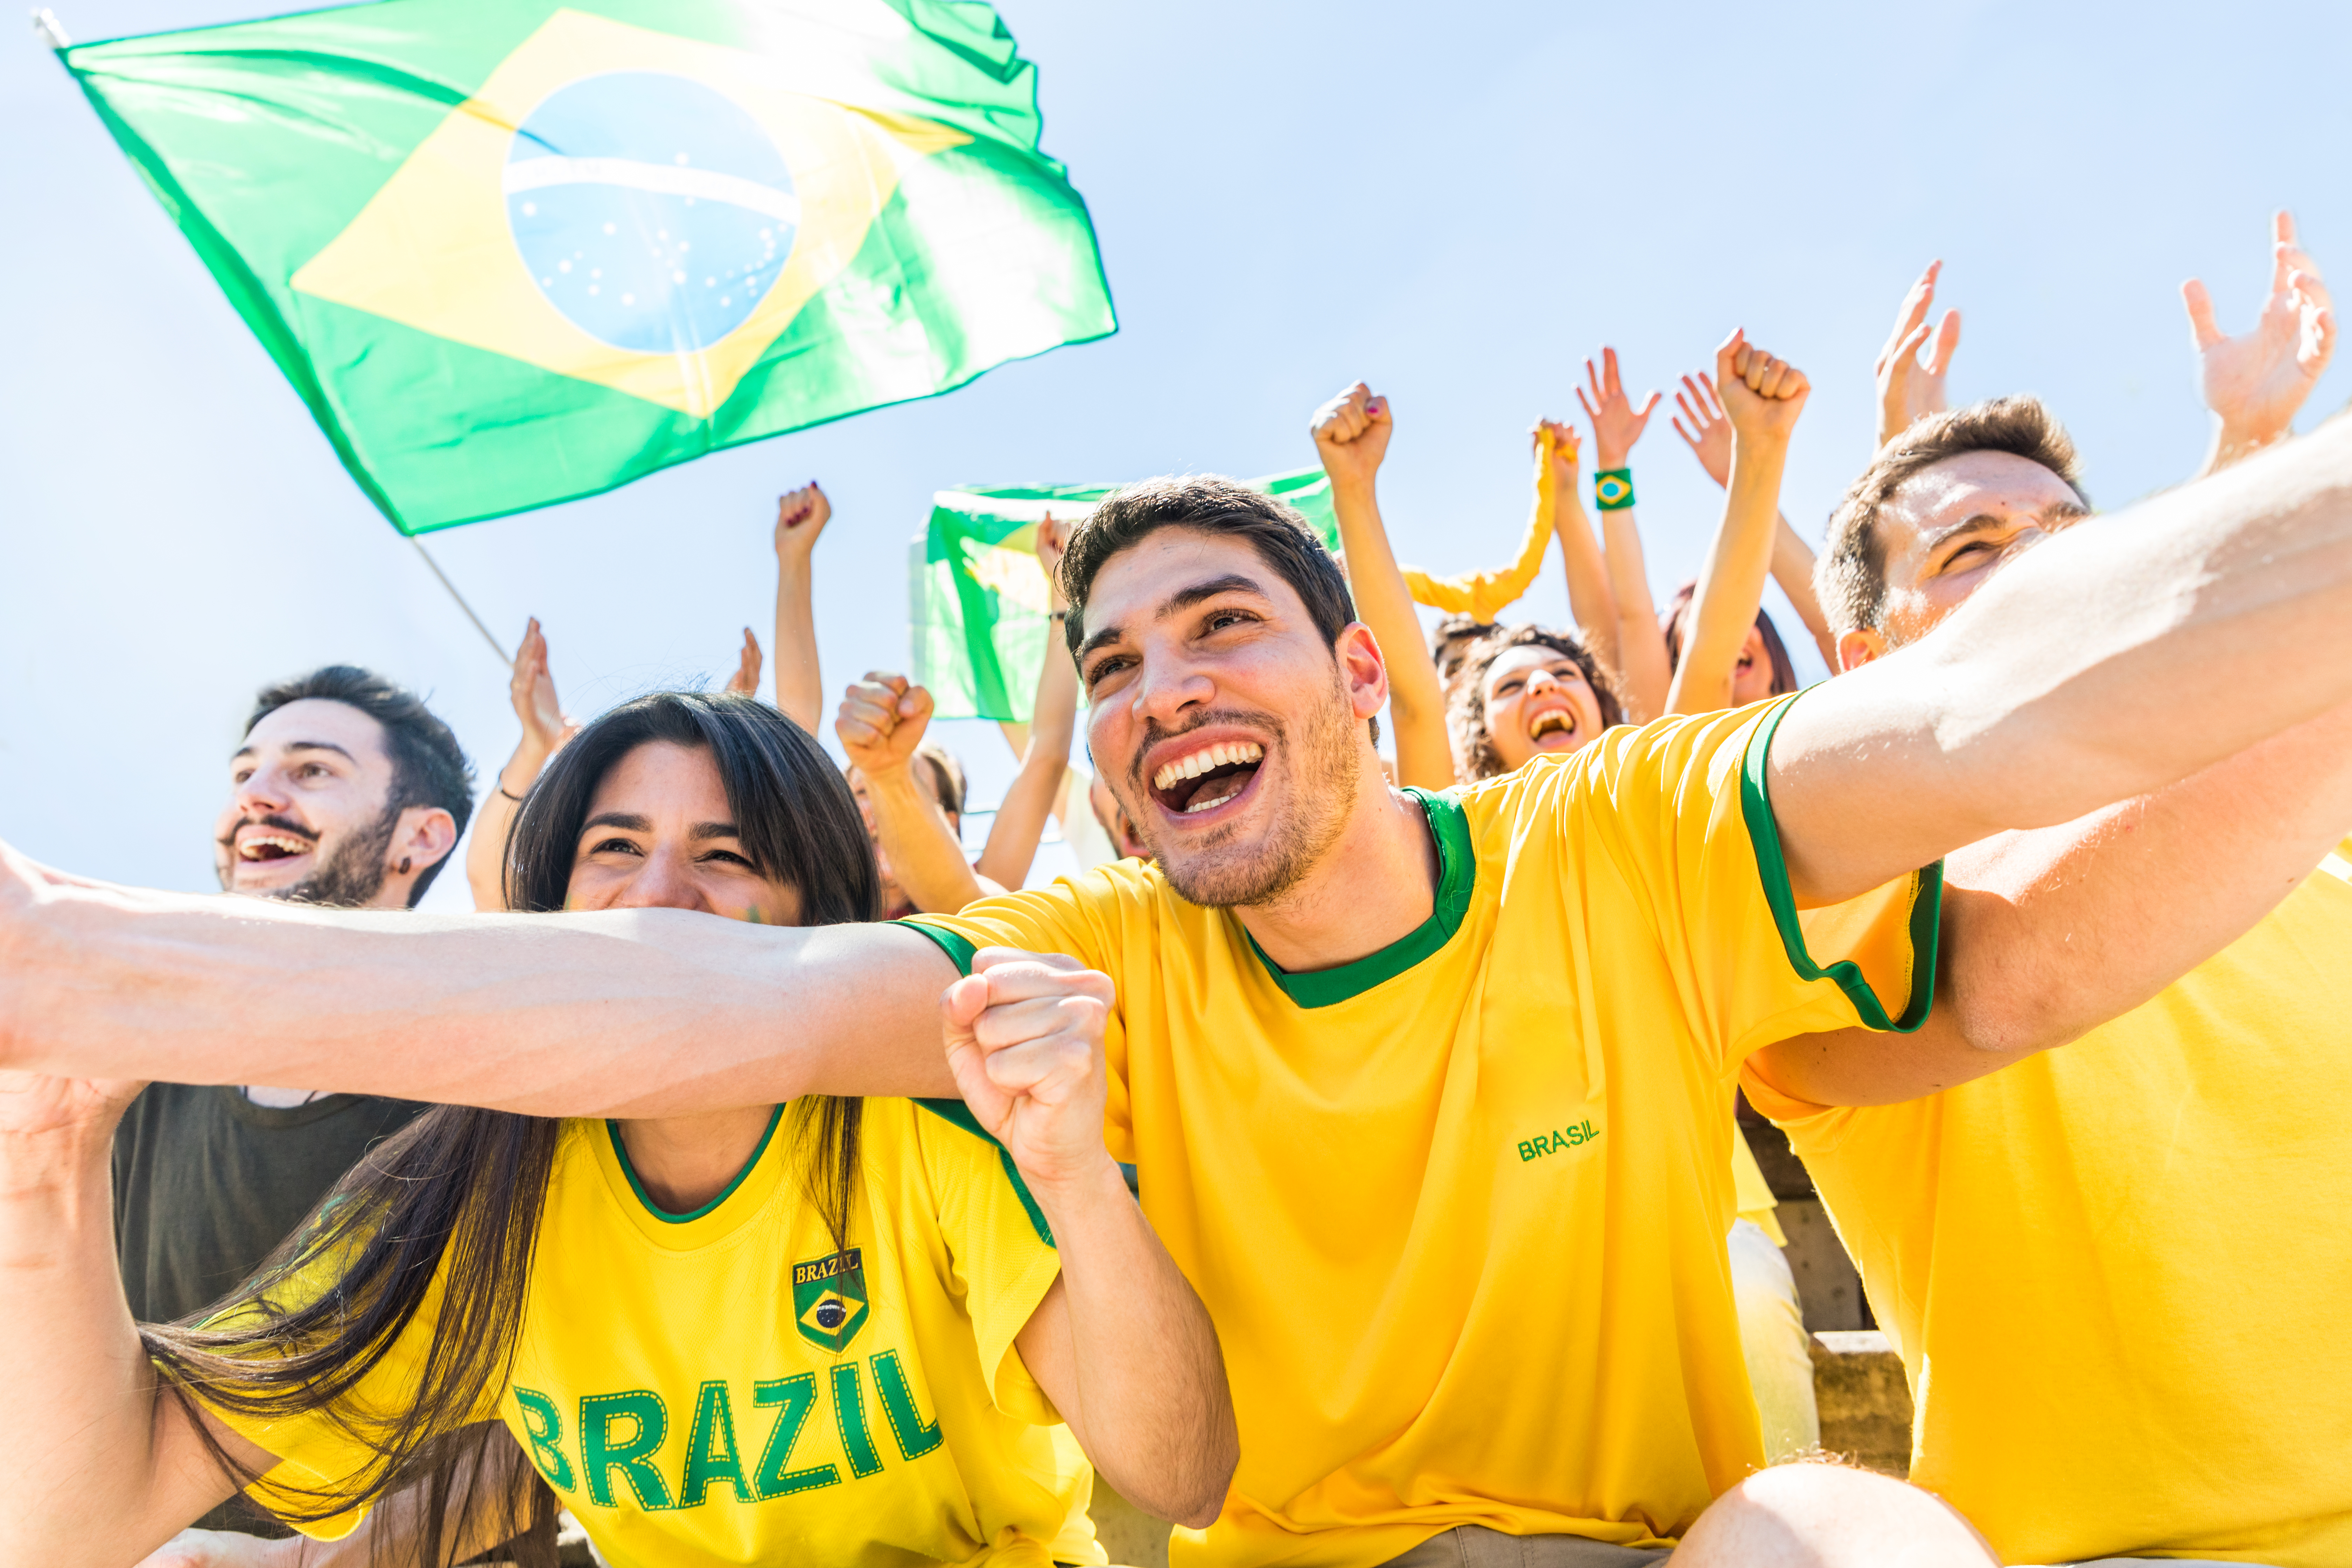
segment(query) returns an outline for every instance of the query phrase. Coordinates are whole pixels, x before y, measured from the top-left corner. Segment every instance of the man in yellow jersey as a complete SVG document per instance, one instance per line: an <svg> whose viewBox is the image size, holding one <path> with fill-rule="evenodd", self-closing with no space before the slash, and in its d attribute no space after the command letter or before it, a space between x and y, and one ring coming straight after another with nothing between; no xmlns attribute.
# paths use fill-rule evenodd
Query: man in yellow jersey
<svg viewBox="0 0 2352 1568"><path fill-rule="evenodd" d="M1748 1059L1749 1099L1788 1129L1863 1270L1876 1312L1905 1357L1918 1408L1912 1475L1966 1512L2009 1563L2157 1557L2318 1568L2352 1562L2352 1356L2338 1320L2352 1289L2352 1233L2336 1220L2352 1191L2352 1150L2341 1128L2352 1088L2352 711L2340 710L2168 790L2079 824L1988 841L1950 857L1948 894L2066 913L2074 950L2018 975L2048 1008L2090 1020L2072 989L2137 982L2146 1002L2064 1048L1979 1078L2018 1053L1958 1009L1943 1009L1914 1046L1950 1053L1953 1088L1905 1104L1874 1104L1871 1085L1818 1068L1818 1041L1790 1041ZM1836 512L1822 573L1846 670L1927 635L2011 560L2080 511L2071 443L2037 403L2011 398L1932 417L1895 437ZM2275 292L2300 278L2310 331L2278 333L2271 349L2199 327L2223 460L2279 442L2326 359L2295 352L2324 341L2326 298L2283 225ZM2179 929L2158 910L2182 903L2243 934L2177 982L2156 989L2177 959L2147 953ZM2200 865L2236 879L2251 863L2294 891L2267 914L2212 894ZM2255 374L2217 379L2211 363L2233 341ZM2288 387L2261 408L2246 395L2268 382Z"/></svg>
<svg viewBox="0 0 2352 1568"><path fill-rule="evenodd" d="M1455 795L1390 790L1369 737L1385 672L1334 563L1295 514L1223 480L1163 480L1102 505L1075 540L1065 570L1095 758L1156 858L909 927L763 930L661 911L408 921L395 938L342 911L262 910L236 922L176 896L85 886L0 853L0 1067L299 1081L552 1114L667 1114L814 1092L943 1093L936 995L966 960L987 986L972 1034L1018 1072L1037 1016L1068 1005L1082 975L981 951L989 942L1066 954L1111 976L1108 1115L1114 1148L1140 1163L1147 1212L1216 1319L1232 1373L1244 1459L1219 1519L1176 1543L1179 1563L1234 1564L1519 1560L1585 1564L1640 1562L1678 1539L1677 1565L1991 1562L1946 1505L1879 1477L1810 1465L1766 1470L1741 1363L1722 1238L1733 1215L1725 1102L1748 1052L1799 1034L1920 1094L1942 1064L1852 1026L1914 1027L1928 1015L1942 855L2004 829L2058 823L2176 781L2352 700L2352 664L2299 657L2352 616L2352 426L2340 427L2033 552L1935 637L1795 700L1632 730ZM1999 1017L2003 963L2047 937L2031 922L1960 921L1943 973L1971 1016Z"/></svg>

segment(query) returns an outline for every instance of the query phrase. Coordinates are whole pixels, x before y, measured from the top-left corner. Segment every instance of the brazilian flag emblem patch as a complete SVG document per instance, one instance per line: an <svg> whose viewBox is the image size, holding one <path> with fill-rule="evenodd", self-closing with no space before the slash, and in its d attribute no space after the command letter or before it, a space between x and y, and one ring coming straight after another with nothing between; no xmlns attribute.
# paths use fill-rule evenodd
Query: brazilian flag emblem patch
<svg viewBox="0 0 2352 1568"><path fill-rule="evenodd" d="M831 1352L842 1352L865 1325L870 1314L867 1289L862 1268L862 1248L851 1248L826 1258L796 1263L793 1270L793 1303L798 1329L803 1339Z"/></svg>

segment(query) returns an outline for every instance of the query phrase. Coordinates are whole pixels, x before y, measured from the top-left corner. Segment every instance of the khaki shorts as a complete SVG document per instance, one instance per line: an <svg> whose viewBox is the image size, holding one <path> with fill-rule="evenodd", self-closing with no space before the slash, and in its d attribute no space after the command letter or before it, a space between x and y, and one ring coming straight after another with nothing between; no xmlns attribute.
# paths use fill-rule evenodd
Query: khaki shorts
<svg viewBox="0 0 2352 1568"><path fill-rule="evenodd" d="M1481 1526L1465 1525L1446 1530L1387 1564L1385 1568L1633 1568L1665 1563L1671 1549L1635 1549L1569 1535L1513 1536Z"/></svg>

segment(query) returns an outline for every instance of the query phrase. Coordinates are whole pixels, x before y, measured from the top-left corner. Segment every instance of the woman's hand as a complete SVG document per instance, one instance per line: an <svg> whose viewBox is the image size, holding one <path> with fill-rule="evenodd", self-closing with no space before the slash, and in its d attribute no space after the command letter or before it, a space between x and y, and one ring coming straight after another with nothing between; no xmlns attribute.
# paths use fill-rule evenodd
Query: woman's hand
<svg viewBox="0 0 2352 1568"><path fill-rule="evenodd" d="M1634 409L1622 386L1614 348L1604 347L1601 369L1597 373L1591 361L1586 361L1587 385L1574 390L1594 428L1597 471L1605 472L1625 467L1632 449L1644 433L1648 420L1663 395L1653 390L1640 409Z"/></svg>

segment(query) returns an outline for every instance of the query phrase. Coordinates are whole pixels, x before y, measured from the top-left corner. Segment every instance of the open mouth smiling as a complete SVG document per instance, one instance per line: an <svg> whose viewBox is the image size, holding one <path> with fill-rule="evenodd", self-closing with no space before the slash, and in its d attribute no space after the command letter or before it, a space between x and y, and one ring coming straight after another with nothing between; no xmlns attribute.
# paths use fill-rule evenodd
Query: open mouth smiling
<svg viewBox="0 0 2352 1568"><path fill-rule="evenodd" d="M1528 734L1530 743L1541 749L1547 749L1547 740L1556 737L1572 746L1576 742L1580 729L1577 715L1571 707L1546 708L1528 720Z"/></svg>
<svg viewBox="0 0 2352 1568"><path fill-rule="evenodd" d="M1151 777L1151 792L1156 802L1170 815L1181 816L1198 816L1232 802L1244 794L1254 780L1265 754L1263 745L1254 742L1223 741L1198 746L1163 763Z"/></svg>
<svg viewBox="0 0 2352 1568"><path fill-rule="evenodd" d="M242 837L236 847L239 862L250 864L276 861L309 854L314 847L311 842L284 833L263 833Z"/></svg>

